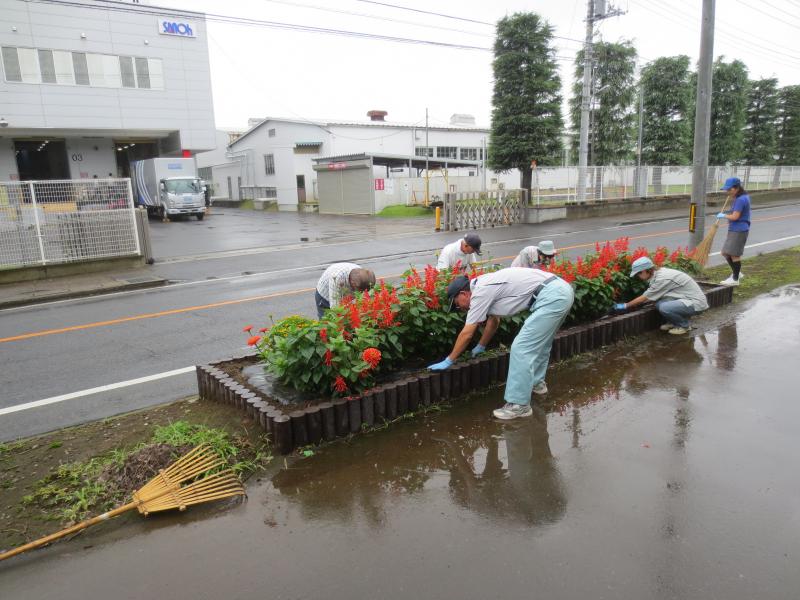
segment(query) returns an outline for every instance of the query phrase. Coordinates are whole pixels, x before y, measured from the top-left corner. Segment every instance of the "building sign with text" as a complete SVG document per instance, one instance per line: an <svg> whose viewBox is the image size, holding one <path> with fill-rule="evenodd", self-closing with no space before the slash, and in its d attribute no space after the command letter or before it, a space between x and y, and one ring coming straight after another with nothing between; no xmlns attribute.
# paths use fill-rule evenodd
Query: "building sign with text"
<svg viewBox="0 0 800 600"><path fill-rule="evenodd" d="M181 37L196 38L196 27L194 23L185 20L181 18L159 17L157 20L159 34Z"/></svg>

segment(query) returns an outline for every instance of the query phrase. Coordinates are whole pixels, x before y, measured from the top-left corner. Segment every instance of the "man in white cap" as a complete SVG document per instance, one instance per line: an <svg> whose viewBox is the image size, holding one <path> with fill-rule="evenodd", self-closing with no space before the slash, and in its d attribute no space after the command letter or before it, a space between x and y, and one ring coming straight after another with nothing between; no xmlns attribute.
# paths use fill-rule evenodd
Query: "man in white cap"
<svg viewBox="0 0 800 600"><path fill-rule="evenodd" d="M462 271L467 269L471 263L477 261L477 257L482 254L480 250L482 244L481 239L477 233L471 232L466 234L463 238L445 246L440 253L437 262L437 269L441 271L451 269L460 263L460 267Z"/></svg>
<svg viewBox="0 0 800 600"><path fill-rule="evenodd" d="M656 267L649 257L643 256L633 262L630 277L638 276L640 280L649 282L649 287L642 295L626 303L615 304L614 308L620 312L651 301L656 303L656 307L666 322L660 329L675 335L682 335L690 330L689 318L706 310L708 306L706 297L698 284L687 273L666 267Z"/></svg>
<svg viewBox="0 0 800 600"><path fill-rule="evenodd" d="M552 241L548 240L543 240L537 245L528 246L522 249L518 255L511 264L511 267L535 268L539 269L551 263L555 256L556 250Z"/></svg>
<svg viewBox="0 0 800 600"><path fill-rule="evenodd" d="M473 357L482 353L498 328L501 316L509 316L530 309L531 313L515 338L511 346L508 376L504 392L505 406L492 412L497 419L508 420L531 415L531 393L547 394L547 385L544 381L554 336L570 311L574 298L573 288L559 277L538 269L508 268L479 276L471 281L464 275L456 276L446 290L452 306L468 311L464 325L456 340L452 351L443 361L429 366L430 370L444 370L450 367L467 348L480 323L486 322L478 344L472 350Z"/></svg>
<svg viewBox="0 0 800 600"><path fill-rule="evenodd" d="M318 318L322 318L326 309L339 305L346 295L351 295L356 291L366 291L375 285L376 279L374 272L363 268L354 263L335 263L327 267L318 281L315 293L315 302Z"/></svg>

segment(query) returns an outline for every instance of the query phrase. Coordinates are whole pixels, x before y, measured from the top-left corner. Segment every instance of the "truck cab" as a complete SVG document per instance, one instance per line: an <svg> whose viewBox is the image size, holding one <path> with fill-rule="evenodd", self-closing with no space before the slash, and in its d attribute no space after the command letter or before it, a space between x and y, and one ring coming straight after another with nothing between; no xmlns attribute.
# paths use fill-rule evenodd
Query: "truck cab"
<svg viewBox="0 0 800 600"><path fill-rule="evenodd" d="M184 214L195 215L199 221L205 217L205 197L202 183L199 178L176 177L159 180L159 194L162 217Z"/></svg>

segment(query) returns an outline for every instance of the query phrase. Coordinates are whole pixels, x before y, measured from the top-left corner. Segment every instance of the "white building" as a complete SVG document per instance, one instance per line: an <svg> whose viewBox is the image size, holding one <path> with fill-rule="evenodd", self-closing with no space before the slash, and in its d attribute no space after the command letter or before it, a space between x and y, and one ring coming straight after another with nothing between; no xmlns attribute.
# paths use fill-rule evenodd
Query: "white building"
<svg viewBox="0 0 800 600"><path fill-rule="evenodd" d="M280 210L297 210L298 203L318 198L317 178L313 167L314 159L367 153L402 156L428 156L439 161L483 161L489 136L489 128L476 126L471 115L453 115L449 125L424 127L417 124L394 123L384 120L387 113L383 111L368 111L369 121L300 120L296 119L268 118L256 123L227 147L226 164L215 164L212 169L215 189L218 196L235 199L247 197L276 199ZM484 172L480 167L466 168L449 168L434 177L437 181L452 177L457 184L451 183L435 188L450 191L475 191L485 185L486 189L519 187L519 174L516 170L503 174ZM421 174L419 169L394 168L375 175L387 179L418 180L409 193L416 195ZM197 161L209 166L202 154Z"/></svg>
<svg viewBox="0 0 800 600"><path fill-rule="evenodd" d="M2 53L0 81L0 180L72 179L129 176L129 161L158 156L189 156L215 147L215 133L205 16L200 13L180 11L139 3L75 0L68 3L45 1L0 0L0 49Z"/></svg>

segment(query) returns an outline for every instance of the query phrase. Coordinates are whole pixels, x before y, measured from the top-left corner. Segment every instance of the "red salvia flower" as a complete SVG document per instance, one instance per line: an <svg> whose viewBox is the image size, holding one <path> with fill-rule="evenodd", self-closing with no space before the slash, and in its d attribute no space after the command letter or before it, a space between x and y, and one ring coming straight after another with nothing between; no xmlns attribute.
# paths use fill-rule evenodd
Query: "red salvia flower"
<svg viewBox="0 0 800 600"><path fill-rule="evenodd" d="M348 388L346 383L344 379L340 374L335 379L333 386L333 388L336 392L341 393L345 392Z"/></svg>
<svg viewBox="0 0 800 600"><path fill-rule="evenodd" d="M322 341L326 343L327 343L328 339L328 333L327 329L321 329L319 332L319 336Z"/></svg>
<svg viewBox="0 0 800 600"><path fill-rule="evenodd" d="M327 348L324 357L324 364L327 366L331 366L332 362L332 359L333 355L331 350Z"/></svg>

